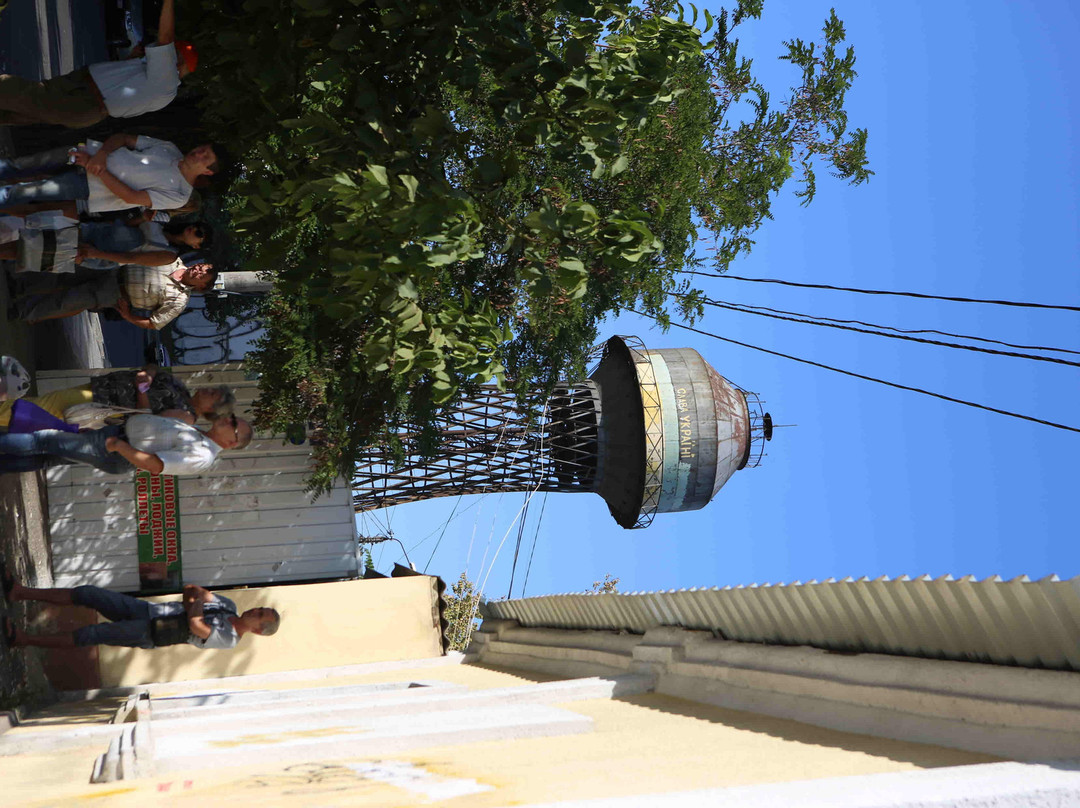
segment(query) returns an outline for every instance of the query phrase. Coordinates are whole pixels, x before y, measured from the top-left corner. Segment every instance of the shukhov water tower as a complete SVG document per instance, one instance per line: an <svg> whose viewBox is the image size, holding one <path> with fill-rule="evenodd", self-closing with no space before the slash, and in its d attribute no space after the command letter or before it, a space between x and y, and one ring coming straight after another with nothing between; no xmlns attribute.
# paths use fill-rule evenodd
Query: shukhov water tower
<svg viewBox="0 0 1080 808"><path fill-rule="evenodd" d="M441 496L506 491L596 492L604 499L617 523L626 528L648 527L656 513L699 509L707 504L735 471L759 464L772 433L772 422L756 396L729 383L693 349L648 350L636 337L613 337L593 351L595 364L587 379L562 383L555 389L538 417L530 418L517 407L513 395L489 386L455 408L441 421L442 447L434 458L407 454L404 464L394 467L387 453L376 449L360 459L353 484L355 510L362 511Z"/></svg>

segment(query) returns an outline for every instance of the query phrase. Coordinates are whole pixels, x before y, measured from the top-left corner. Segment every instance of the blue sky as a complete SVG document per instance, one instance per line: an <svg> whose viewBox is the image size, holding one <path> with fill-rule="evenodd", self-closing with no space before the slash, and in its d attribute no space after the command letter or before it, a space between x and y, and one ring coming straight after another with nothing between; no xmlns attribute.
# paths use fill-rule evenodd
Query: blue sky
<svg viewBox="0 0 1080 808"><path fill-rule="evenodd" d="M1080 574L1075 465L1080 446L1078 435L863 382L674 329L665 334L633 315L607 322L601 334L637 334L651 347L694 347L731 381L760 394L779 423L799 426L778 431L760 468L738 472L703 511L658 516L648 530L626 531L614 524L599 496L551 493L536 534L543 493L531 502L513 595L518 598L534 533L538 536L526 594L581 591L609 573L628 591L884 575L1073 576ZM1051 303L1080 304L1077 123L1080 119L1080 11L1069 2L972 2L894 3L834 0L858 57L859 77L847 103L852 124L870 130L871 183L852 188L821 175L817 199L805 209L788 193L779 199L753 253L733 267L733 274L839 285ZM735 339L850 370L1080 427L1080 376L1074 368L923 346L712 309L700 327ZM703 278L701 286L715 298L840 318L974 334L1015 342L1080 349L1080 314L865 296ZM388 523L418 566L452 580L466 568L492 598L507 595L517 529L510 529L524 494L465 497L427 565L456 497L396 507L361 520L367 531ZM739 38L777 101L796 78L788 64L776 61L784 38L812 38L829 12L830 2L767 0L763 20L747 23ZM374 553L381 570L402 557L396 543ZM510 530L493 567L490 560Z"/></svg>

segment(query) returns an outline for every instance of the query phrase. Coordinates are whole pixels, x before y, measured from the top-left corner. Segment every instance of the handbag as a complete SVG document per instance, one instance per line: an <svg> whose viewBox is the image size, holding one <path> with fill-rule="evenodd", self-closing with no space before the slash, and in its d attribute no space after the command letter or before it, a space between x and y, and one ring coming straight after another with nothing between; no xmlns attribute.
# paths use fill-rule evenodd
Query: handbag
<svg viewBox="0 0 1080 808"><path fill-rule="evenodd" d="M152 618L150 622L150 635L155 647L159 647L186 643L191 635L189 623L186 614L178 614Z"/></svg>
<svg viewBox="0 0 1080 808"><path fill-rule="evenodd" d="M81 429L99 429L109 424L112 419L121 419L132 414L149 414L151 410L128 408L112 405L89 402L74 405L64 409L64 419L67 423L76 425Z"/></svg>
<svg viewBox="0 0 1080 808"><path fill-rule="evenodd" d="M57 229L25 228L18 243L15 271L22 272L74 273L78 255L79 229L76 225Z"/></svg>

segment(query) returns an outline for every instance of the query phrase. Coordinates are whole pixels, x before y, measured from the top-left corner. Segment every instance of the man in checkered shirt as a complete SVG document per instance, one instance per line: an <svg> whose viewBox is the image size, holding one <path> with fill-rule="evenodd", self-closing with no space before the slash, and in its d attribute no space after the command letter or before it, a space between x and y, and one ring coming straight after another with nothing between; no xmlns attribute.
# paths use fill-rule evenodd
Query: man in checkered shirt
<svg viewBox="0 0 1080 808"><path fill-rule="evenodd" d="M151 330L159 330L182 313L187 306L191 294L204 292L213 286L217 273L210 263L202 262L187 266L179 258L172 264L154 267L129 264L114 270L77 270L77 285L43 294L26 295L15 303L14 316L32 323L50 319L72 316L82 311L114 308L125 320L139 327ZM135 315L132 308L148 311L148 316Z"/></svg>

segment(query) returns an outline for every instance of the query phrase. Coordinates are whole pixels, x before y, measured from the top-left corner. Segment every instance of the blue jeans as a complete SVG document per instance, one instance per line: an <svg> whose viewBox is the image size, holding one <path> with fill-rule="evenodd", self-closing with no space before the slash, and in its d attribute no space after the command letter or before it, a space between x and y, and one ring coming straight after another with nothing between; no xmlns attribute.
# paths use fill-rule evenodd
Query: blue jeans
<svg viewBox="0 0 1080 808"><path fill-rule="evenodd" d="M84 200L90 195L85 172L68 164L68 148L60 148L21 157L0 160L0 204L0 208L18 205ZM44 179L27 180L28 178L44 175Z"/></svg>
<svg viewBox="0 0 1080 808"><path fill-rule="evenodd" d="M150 649L155 647L150 634L150 621L154 618L178 614L184 610L180 602L153 604L140 599L94 586L85 585L74 588L72 598L75 604L93 609L112 622L85 626L74 631L75 646L99 645L99 644Z"/></svg>
<svg viewBox="0 0 1080 808"><path fill-rule="evenodd" d="M0 185L45 176L50 176L70 169L69 161L69 148L63 147L28 155L6 159L0 158Z"/></svg>
<svg viewBox="0 0 1080 808"><path fill-rule="evenodd" d="M0 473L30 471L52 465L81 463L90 465L109 474L120 474L131 471L135 468L118 453L108 452L105 446L108 437L122 435L122 427L111 426L100 429L84 431L76 434L60 430L43 430L27 433L10 433L0 434Z"/></svg>
<svg viewBox="0 0 1080 808"><path fill-rule="evenodd" d="M0 209L21 205L42 204L86 200L90 194L86 176L80 171L70 170L45 179L24 182L13 185L0 185Z"/></svg>

